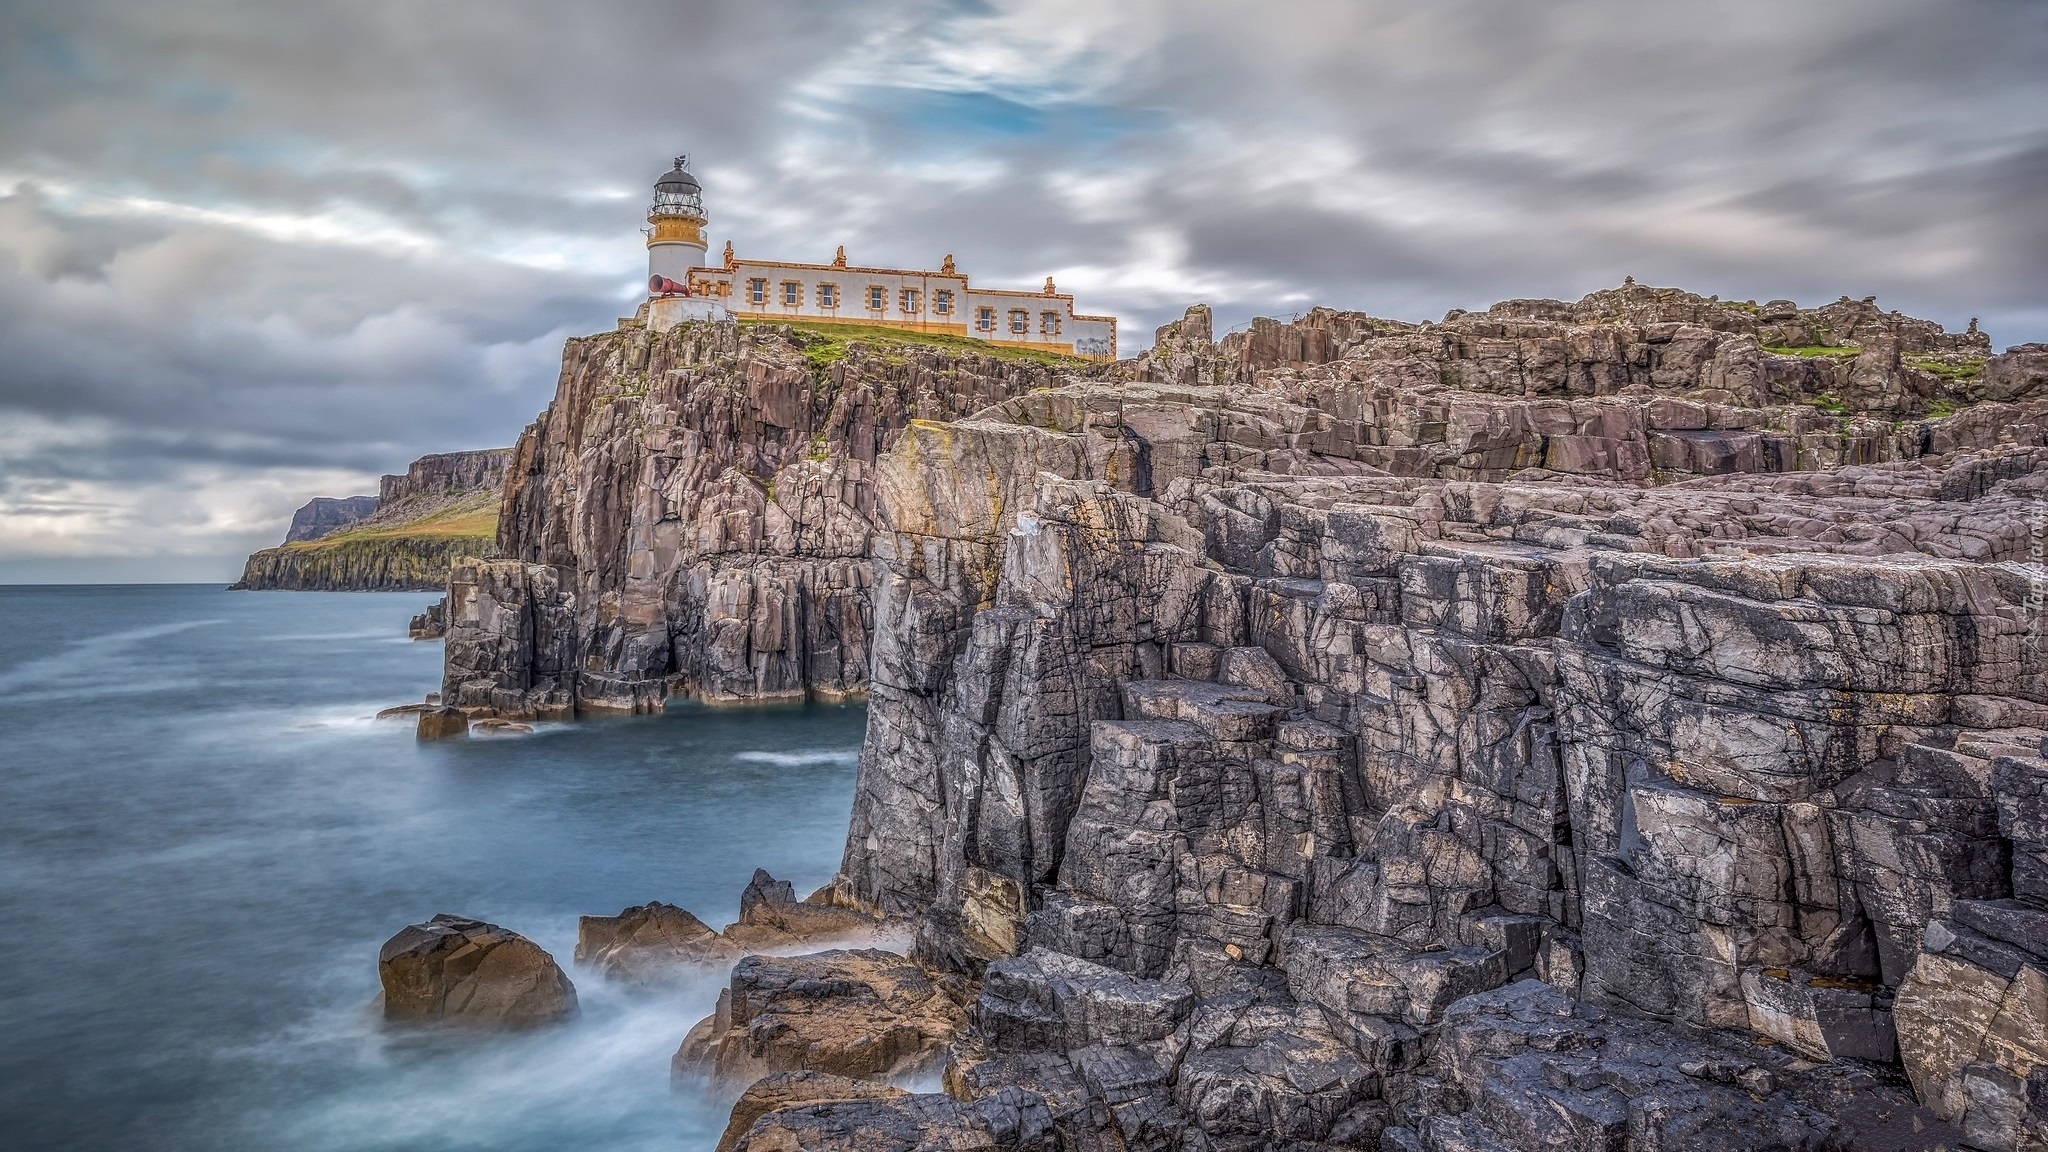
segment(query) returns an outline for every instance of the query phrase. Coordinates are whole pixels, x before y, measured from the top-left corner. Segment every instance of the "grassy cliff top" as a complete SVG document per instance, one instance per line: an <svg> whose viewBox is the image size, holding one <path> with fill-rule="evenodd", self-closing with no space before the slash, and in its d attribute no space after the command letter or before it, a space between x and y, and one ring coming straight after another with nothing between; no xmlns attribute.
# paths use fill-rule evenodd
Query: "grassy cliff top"
<svg viewBox="0 0 2048 1152"><path fill-rule="evenodd" d="M397 510L397 515L387 518L383 512L314 540L289 543L283 548L293 551L317 551L361 543L403 538L496 538L500 495L494 490L482 490L466 494L452 501L428 505L409 517L404 509Z"/></svg>
<svg viewBox="0 0 2048 1152"><path fill-rule="evenodd" d="M802 341L804 354L816 371L845 359L852 345L861 345L887 353L904 349L925 348L985 356L1009 362L1034 364L1051 368L1082 369L1093 363L1085 358L1038 349L1010 347L978 339L943 333L927 333L863 325L767 320L741 320L742 327L786 329Z"/></svg>

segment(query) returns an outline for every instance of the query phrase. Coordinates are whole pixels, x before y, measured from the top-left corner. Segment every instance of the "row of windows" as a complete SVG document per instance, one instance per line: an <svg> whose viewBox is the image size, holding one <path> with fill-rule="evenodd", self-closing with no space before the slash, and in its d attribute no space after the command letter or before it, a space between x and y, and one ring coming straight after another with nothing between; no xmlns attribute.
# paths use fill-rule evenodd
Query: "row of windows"
<svg viewBox="0 0 2048 1152"><path fill-rule="evenodd" d="M1029 332L1029 311L1025 309L1010 309L1007 313L1007 329L1012 334L1023 335ZM1060 312L1048 310L1040 313L1039 333L1046 335L1059 335L1062 329L1062 316ZM975 319L975 329L984 332L996 331L996 309L988 306L977 307Z"/></svg>
<svg viewBox="0 0 2048 1152"><path fill-rule="evenodd" d="M904 315L915 314L922 310L922 291L916 288L901 288L898 294L898 308ZM800 281L788 280L778 284L780 303L786 307L801 307L803 286ZM827 309L837 308L840 303L838 285L828 283L816 285L817 307ZM865 305L870 312L887 311L888 291L884 285L869 285ZM762 306L767 302L769 281L763 277L748 280L747 299L751 305ZM932 311L939 315L951 315L954 311L954 291L941 289L932 292Z"/></svg>
<svg viewBox="0 0 2048 1152"><path fill-rule="evenodd" d="M803 286L800 281L786 280L779 283L779 301L784 307L797 308L802 306ZM921 311L921 289L900 288L896 304L902 314L911 315ZM765 278L754 278L747 281L747 301L753 306L766 306L770 282ZM1029 334L1030 312L1026 309L1009 309L1006 318L1007 331L1017 335ZM865 302L868 311L879 313L887 310L888 290L884 285L869 285ZM822 309L836 309L839 305L838 284L825 283L816 286L817 306ZM954 292L942 289L932 292L932 311L940 316L954 313ZM983 305L976 309L975 328L983 333L997 330L997 309ZM1062 313L1048 310L1040 313L1039 332L1045 335L1060 335L1062 330Z"/></svg>

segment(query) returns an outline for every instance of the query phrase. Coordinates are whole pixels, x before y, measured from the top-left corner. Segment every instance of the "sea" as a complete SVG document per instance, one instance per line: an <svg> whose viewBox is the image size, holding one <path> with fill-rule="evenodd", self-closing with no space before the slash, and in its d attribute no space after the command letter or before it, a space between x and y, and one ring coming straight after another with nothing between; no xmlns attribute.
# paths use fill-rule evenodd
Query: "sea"
<svg viewBox="0 0 2048 1152"><path fill-rule="evenodd" d="M407 640L404 626L431 595L229 592L213 586L0 586L0 1147L12 1149L709 1151L725 1123L725 1103L670 1088L669 1058L690 1026L714 1007L720 972L662 994L628 991L571 964L577 918L658 899L682 905L715 927L736 918L739 893L757 866L807 891L829 879L841 854L865 714L860 705L715 709L678 701L665 715L540 724L532 735L416 742L410 722L375 719L383 707L419 700L438 685L440 644ZM553 954L574 979L583 1010L571 1024L525 1033L387 1032L373 1009L379 946L402 927L443 911L488 920L527 935Z"/></svg>

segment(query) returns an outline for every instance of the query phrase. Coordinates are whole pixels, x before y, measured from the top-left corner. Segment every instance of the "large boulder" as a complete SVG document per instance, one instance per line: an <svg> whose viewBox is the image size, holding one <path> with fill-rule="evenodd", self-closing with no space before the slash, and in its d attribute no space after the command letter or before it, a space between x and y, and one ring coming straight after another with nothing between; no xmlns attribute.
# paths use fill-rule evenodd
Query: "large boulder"
<svg viewBox="0 0 2048 1152"><path fill-rule="evenodd" d="M734 1088L775 1072L809 1070L877 1080L913 1076L943 1063L945 1047L962 1024L963 1011L919 965L899 955L875 949L831 951L795 957L748 956L738 963L714 1013L692 1028L675 1055L671 1069L680 1081L708 1076L721 1087Z"/></svg>
<svg viewBox="0 0 2048 1152"><path fill-rule="evenodd" d="M441 914L424 923L409 925L385 943L378 956L384 1018L391 1022L443 1023L484 1028L522 1028L546 1024L572 1016L578 1008L574 986L547 952L516 932L475 919Z"/></svg>
<svg viewBox="0 0 2048 1152"><path fill-rule="evenodd" d="M625 908L616 916L580 916L575 960L611 978L639 984L668 983L702 966L728 962L741 955L738 947L683 908L670 904L656 902Z"/></svg>

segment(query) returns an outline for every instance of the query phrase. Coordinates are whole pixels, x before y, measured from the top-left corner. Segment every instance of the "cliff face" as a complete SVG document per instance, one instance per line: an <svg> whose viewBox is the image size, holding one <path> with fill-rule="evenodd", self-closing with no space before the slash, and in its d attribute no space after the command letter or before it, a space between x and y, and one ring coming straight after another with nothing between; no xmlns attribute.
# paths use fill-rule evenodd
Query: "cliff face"
<svg viewBox="0 0 2048 1152"><path fill-rule="evenodd" d="M515 447L504 494L499 546L505 561L458 566L451 582L444 702L514 716L587 710L652 711L675 693L722 701L844 697L864 690L870 640L869 549L874 511L873 463L913 420L949 420L1054 381L1043 356L970 353L904 341L847 346L817 333L727 325L689 325L658 336L636 327L568 343L556 399Z"/></svg>
<svg viewBox="0 0 2048 1152"><path fill-rule="evenodd" d="M1198 308L1141 359L1078 375L933 352L854 353L821 368L796 338L724 325L572 342L556 401L516 449L498 560L455 572L445 700L504 713L653 706L675 689L731 698L868 688L869 722L836 900L918 920L918 955L979 988L946 1090L1019 1119L987 1147L1731 1150L1878 1147L1908 1122L1929 1139L2000 1151L2048 1147L2048 578L2038 550L2048 492L2048 356L1844 301L1819 309L1733 304L1628 284L1574 304L1524 300L1422 326L1324 310L1216 340ZM797 1119L856 1147L859 1133L944 1107L808 1104Z"/></svg>
<svg viewBox="0 0 2048 1152"><path fill-rule="evenodd" d="M496 513L508 449L432 454L412 463L405 474L383 476L378 497L351 497L344 500L316 499L298 512L283 546L253 553L234 588L246 590L423 591L444 589L451 567L462 558L491 554L495 547Z"/></svg>
<svg viewBox="0 0 2048 1152"><path fill-rule="evenodd" d="M1902 1063L1922 1101L1980 1149L2038 1148L2048 1136L2048 830L2039 807L2048 775L2048 574L2037 553L2048 480L2043 375L1997 361L1979 376L2024 382L1954 417L1916 421L1770 404L1817 392L1885 413L1952 404L1947 379L1906 365L1907 341L1823 366L1676 320L1543 328L1519 304L1423 332L1328 312L1210 344L1199 312L1113 381L1029 394L944 427L915 426L880 462L871 715L839 892L848 901L922 916L922 953L948 968L987 971L972 1045L948 1079L959 1092L1022 1082L1099 1101L1109 1112L1060 1122L1140 1137L1147 1107L1216 1147L1252 1147L1261 1121L1300 1140L1403 1149L1842 1147L1884 1130L1821 1084L1853 1060ZM1172 1032L1111 1035L1151 1070L1122 1097L1095 1080L1096 1052L1023 1025L1076 995L1065 956L1193 998ZM1719 1029L1764 1036L1805 1064L1713 1046ZM1330 1071L1296 1077L1282 1034Z"/></svg>

